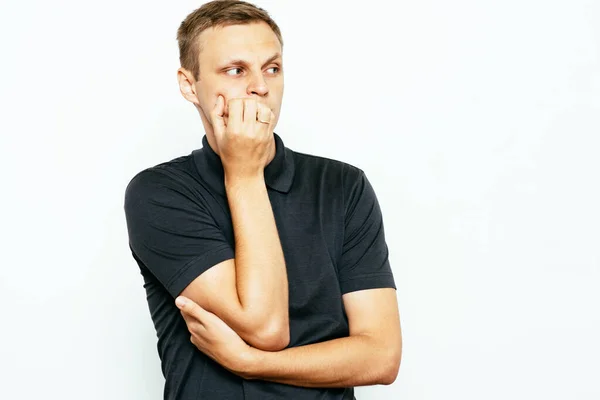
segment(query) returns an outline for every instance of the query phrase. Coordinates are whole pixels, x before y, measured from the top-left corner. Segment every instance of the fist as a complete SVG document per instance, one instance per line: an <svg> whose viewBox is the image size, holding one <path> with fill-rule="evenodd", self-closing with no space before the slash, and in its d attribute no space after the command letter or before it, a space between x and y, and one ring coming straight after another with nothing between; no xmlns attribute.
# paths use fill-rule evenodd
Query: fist
<svg viewBox="0 0 600 400"><path fill-rule="evenodd" d="M217 102L211 114L213 129L219 152L226 176L240 178L258 176L264 174L264 169L275 154L275 143L273 135L275 116L271 109L254 98L231 98L226 106L224 96L219 95Z"/></svg>

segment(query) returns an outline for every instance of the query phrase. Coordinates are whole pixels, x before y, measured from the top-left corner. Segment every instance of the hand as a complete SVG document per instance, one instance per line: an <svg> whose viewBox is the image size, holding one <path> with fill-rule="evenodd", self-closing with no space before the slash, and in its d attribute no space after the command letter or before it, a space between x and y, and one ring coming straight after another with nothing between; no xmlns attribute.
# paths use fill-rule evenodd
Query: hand
<svg viewBox="0 0 600 400"><path fill-rule="evenodd" d="M211 117L215 138L226 177L241 178L263 176L264 168L271 160L275 152L273 132L275 120L275 115L267 106L258 102L256 98L235 98L228 101L226 114L224 97L219 95L215 107L211 113Z"/></svg>
<svg viewBox="0 0 600 400"><path fill-rule="evenodd" d="M181 311L181 313L191 334L190 340L198 349L228 370L242 376L250 364L252 347L245 343L241 337L216 315L204 309L191 300L180 295L176 300L176 305Z"/></svg>

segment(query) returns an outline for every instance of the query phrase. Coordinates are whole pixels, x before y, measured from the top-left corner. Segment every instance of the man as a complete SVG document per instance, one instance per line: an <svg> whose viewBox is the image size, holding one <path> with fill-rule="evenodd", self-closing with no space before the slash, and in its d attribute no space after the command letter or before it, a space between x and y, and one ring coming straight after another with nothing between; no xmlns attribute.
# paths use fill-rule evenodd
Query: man
<svg viewBox="0 0 600 400"><path fill-rule="evenodd" d="M177 72L181 94L197 108L206 132L201 149L138 173L126 189L125 206L130 248L144 278L148 304L158 337L158 349L166 382L164 394L165 399L354 399L353 386L392 383L397 376L401 355L401 335L394 280L390 268L380 209L371 185L360 169L339 161L297 153L285 147L281 138L273 132L278 120L283 93L282 38L278 27L265 11L241 0L209 2L185 18L178 31L181 67Z"/></svg>

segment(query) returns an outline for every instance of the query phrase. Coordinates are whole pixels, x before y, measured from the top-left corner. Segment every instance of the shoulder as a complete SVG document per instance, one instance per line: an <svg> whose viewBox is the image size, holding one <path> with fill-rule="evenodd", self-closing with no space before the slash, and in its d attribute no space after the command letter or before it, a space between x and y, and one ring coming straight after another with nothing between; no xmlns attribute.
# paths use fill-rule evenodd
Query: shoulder
<svg viewBox="0 0 600 400"><path fill-rule="evenodd" d="M307 179L319 182L320 186L324 188L332 195L341 197L346 216L352 216L358 213L368 213L374 206L378 207L378 201L374 190L363 169L350 163L325 157L302 153L294 152L296 168L303 175L303 179Z"/></svg>
<svg viewBox="0 0 600 400"><path fill-rule="evenodd" d="M130 208L138 204L160 197L164 197L174 193L185 194L191 186L190 182L194 179L191 161L191 155L185 155L166 161L145 169L135 174L128 183L125 190L125 206Z"/></svg>
<svg viewBox="0 0 600 400"><path fill-rule="evenodd" d="M329 180L333 179L338 180L344 188L349 188L364 178L364 171L355 165L343 161L315 155L293 151L297 171L305 174L323 178Z"/></svg>

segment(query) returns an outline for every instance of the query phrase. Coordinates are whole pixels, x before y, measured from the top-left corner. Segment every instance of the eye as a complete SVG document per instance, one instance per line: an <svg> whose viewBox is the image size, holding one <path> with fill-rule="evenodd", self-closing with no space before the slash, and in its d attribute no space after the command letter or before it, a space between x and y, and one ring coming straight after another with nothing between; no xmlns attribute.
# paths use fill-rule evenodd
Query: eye
<svg viewBox="0 0 600 400"><path fill-rule="evenodd" d="M267 70L277 70L273 72L272 73L274 74L280 71L280 68L278 67L272 67Z"/></svg>
<svg viewBox="0 0 600 400"><path fill-rule="evenodd" d="M232 76L239 75L235 73L230 73L233 71L241 71L241 68L237 67L233 68L232 68L226 71L226 74Z"/></svg>

